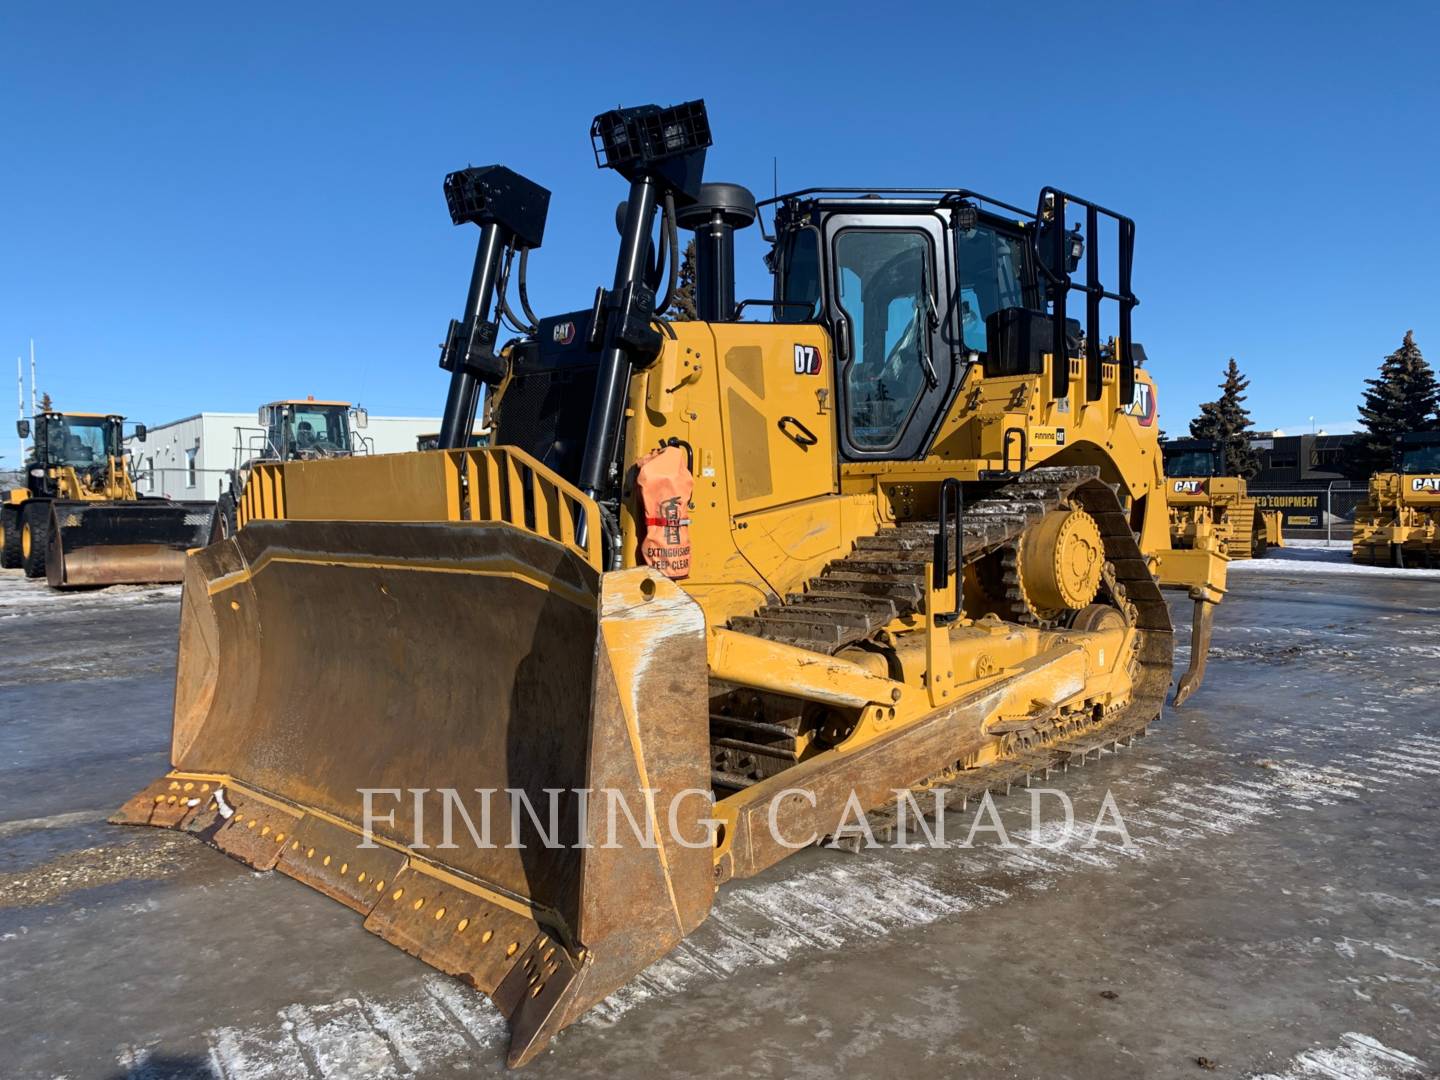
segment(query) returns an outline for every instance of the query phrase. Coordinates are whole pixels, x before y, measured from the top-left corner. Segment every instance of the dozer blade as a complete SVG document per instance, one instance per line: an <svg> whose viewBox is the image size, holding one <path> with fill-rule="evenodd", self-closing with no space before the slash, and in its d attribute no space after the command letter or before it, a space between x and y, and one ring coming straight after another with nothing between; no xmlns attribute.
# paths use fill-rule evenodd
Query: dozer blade
<svg viewBox="0 0 1440 1080"><path fill-rule="evenodd" d="M1217 603L1206 595L1196 595L1192 622L1190 658L1187 668L1177 684L1172 703L1177 707L1181 705L1200 687L1205 675Z"/></svg>
<svg viewBox="0 0 1440 1080"><path fill-rule="evenodd" d="M573 550L501 523L352 523L260 520L186 560L170 774L130 799L112 821L189 830L258 870L278 869L362 913L365 928L490 995L511 1024L510 1064L524 1064L559 1030L667 951L707 916L713 895L713 848L704 826L710 807L705 625L701 609L672 583L644 568L601 575Z"/></svg>
<svg viewBox="0 0 1440 1080"><path fill-rule="evenodd" d="M204 502L177 502L145 499L136 501L102 502L57 501L53 503L46 555L46 572L49 584L55 588L120 584L174 583L182 580L187 549L201 547L210 542L214 521L214 503Z"/></svg>

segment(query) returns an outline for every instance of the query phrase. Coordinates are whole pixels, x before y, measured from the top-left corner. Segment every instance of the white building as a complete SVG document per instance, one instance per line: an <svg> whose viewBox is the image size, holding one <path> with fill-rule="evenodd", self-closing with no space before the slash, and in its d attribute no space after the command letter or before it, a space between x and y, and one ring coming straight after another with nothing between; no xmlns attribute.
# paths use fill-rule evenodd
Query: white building
<svg viewBox="0 0 1440 1080"><path fill-rule="evenodd" d="M227 472L252 456L260 430L256 412L204 412L150 428L143 444L131 436L125 443L138 479L137 488L141 495L160 495L189 500L215 500L228 486ZM355 430L355 435L362 438L369 452L378 454L415 451L418 435L436 433L440 427L439 417L387 417L370 414L365 428Z"/></svg>

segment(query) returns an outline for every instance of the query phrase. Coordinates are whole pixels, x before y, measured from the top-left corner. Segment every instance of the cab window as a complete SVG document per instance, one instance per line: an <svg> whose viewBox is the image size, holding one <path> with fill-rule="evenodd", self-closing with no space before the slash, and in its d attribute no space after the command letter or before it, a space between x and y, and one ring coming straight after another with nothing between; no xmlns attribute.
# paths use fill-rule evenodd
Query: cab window
<svg viewBox="0 0 1440 1080"><path fill-rule="evenodd" d="M819 234L814 228L803 228L790 233L783 255L783 263L779 277L781 285L777 299L780 303L775 310L775 322L798 323L810 321L818 315L821 296Z"/></svg>
<svg viewBox="0 0 1440 1080"><path fill-rule="evenodd" d="M932 372L926 294L931 247L925 234L915 231L852 229L841 232L835 240L836 286L839 308L849 324L850 353L843 374L849 442L856 449L870 451L894 448L927 386L927 371Z"/></svg>
<svg viewBox="0 0 1440 1080"><path fill-rule="evenodd" d="M1440 472L1440 442L1427 444L1415 445L1404 448L1402 452L1402 472L1409 475Z"/></svg>
<svg viewBox="0 0 1440 1080"><path fill-rule="evenodd" d="M119 456L118 423L107 418L82 418L51 415L42 419L45 429L41 440L47 448L47 457L51 462L82 468L106 462L109 455Z"/></svg>
<svg viewBox="0 0 1440 1080"><path fill-rule="evenodd" d="M1215 456L1211 451L1197 450L1171 452L1164 454L1164 474L1171 477L1209 477L1214 475Z"/></svg>
<svg viewBox="0 0 1440 1080"><path fill-rule="evenodd" d="M1007 308L1026 307L1023 284L1025 243L1020 236L1002 233L987 225L977 224L973 229L957 231L957 260L964 345L969 351L987 353L986 319L997 311Z"/></svg>

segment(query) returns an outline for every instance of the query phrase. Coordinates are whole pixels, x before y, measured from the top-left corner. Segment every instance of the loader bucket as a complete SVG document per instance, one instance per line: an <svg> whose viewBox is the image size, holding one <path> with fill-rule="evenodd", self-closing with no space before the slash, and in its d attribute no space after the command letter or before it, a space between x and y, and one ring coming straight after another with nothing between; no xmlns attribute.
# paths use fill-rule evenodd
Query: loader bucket
<svg viewBox="0 0 1440 1080"><path fill-rule="evenodd" d="M204 546L210 541L214 522L214 503L205 502L177 502L149 499L134 501L96 502L62 501L53 502L46 554L46 572L49 584L55 588L120 584L170 583L182 581L186 549Z"/></svg>
<svg viewBox="0 0 1440 1080"><path fill-rule="evenodd" d="M511 1023L510 1064L524 1064L559 1030L667 951L707 916L713 894L704 619L698 605L672 583L646 568L601 574L573 550L503 522L359 522L259 520L186 560L170 773L130 800L112 821L187 829L256 869L277 869L360 912L365 928L488 994Z"/></svg>

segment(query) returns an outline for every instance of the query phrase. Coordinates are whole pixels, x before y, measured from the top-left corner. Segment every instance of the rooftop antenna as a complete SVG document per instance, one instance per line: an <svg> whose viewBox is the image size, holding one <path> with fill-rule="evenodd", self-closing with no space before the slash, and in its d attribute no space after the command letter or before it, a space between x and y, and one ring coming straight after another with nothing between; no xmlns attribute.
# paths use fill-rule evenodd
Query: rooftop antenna
<svg viewBox="0 0 1440 1080"><path fill-rule="evenodd" d="M772 178L773 194L778 200L778 155L772 157Z"/></svg>

